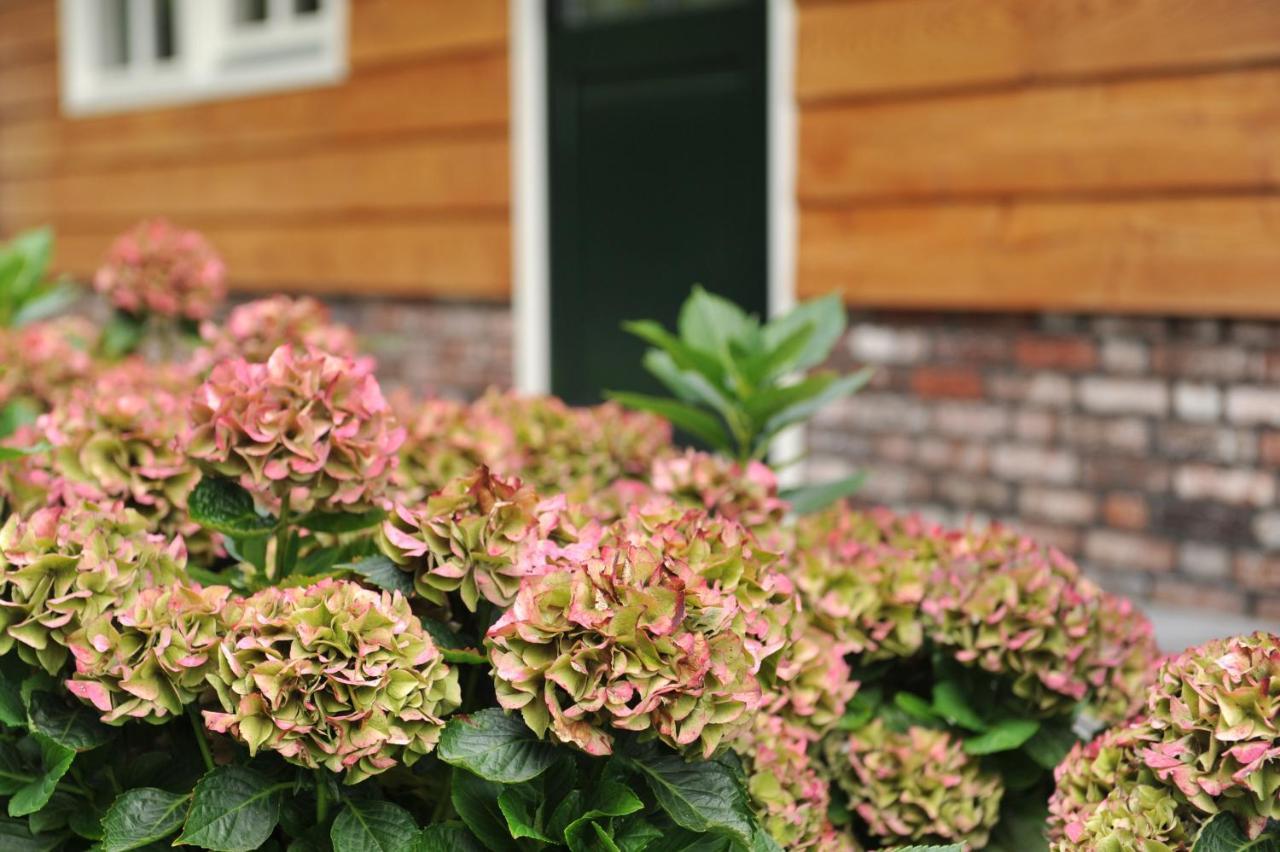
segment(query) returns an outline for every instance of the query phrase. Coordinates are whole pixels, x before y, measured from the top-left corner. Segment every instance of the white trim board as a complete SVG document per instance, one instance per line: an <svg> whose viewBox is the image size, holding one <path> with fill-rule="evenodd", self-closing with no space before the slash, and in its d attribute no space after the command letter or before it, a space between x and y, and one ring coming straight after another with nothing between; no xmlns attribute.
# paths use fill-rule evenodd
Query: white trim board
<svg viewBox="0 0 1280 852"><path fill-rule="evenodd" d="M524 393L548 393L550 388L550 278L545 21L543 0L510 0L510 57L513 268L513 374L517 390ZM795 303L796 202L795 197L794 13L793 0L768 0L768 244L768 304L770 317L788 311ZM799 430L778 440L778 458L797 458L803 447L803 435Z"/></svg>

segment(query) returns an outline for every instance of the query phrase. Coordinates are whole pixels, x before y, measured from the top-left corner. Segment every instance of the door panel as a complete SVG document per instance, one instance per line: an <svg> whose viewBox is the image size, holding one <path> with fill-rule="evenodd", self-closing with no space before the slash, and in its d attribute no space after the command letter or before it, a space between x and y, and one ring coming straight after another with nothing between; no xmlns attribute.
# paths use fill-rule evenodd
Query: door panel
<svg viewBox="0 0 1280 852"><path fill-rule="evenodd" d="M596 402L604 389L655 390L657 385L639 367L643 345L619 331L623 319L655 318L670 326L693 283L700 283L763 315L766 309L767 277L765 54L765 10L763 2L720 1L712 3L649 3L653 13L595 17L569 22L553 8L548 20L548 62L550 138L552 366L552 391L575 403Z"/></svg>

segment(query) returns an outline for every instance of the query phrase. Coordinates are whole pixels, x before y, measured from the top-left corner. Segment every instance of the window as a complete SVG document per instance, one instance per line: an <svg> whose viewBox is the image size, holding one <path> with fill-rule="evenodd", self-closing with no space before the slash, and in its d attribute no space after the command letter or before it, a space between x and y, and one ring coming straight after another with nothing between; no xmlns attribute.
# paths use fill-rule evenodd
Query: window
<svg viewBox="0 0 1280 852"><path fill-rule="evenodd" d="M337 82L345 77L347 64L347 0L60 0L62 104L66 114L81 115L219 98Z"/></svg>

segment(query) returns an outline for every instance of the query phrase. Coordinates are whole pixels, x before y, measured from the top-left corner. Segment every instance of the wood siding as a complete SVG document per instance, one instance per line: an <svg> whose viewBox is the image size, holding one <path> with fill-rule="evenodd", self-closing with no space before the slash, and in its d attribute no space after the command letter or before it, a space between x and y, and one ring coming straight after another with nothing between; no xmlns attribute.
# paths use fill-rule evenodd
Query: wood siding
<svg viewBox="0 0 1280 852"><path fill-rule="evenodd" d="M61 117L57 102L56 4L50 0L0 0L0 234L47 222L58 230L58 267L81 276L93 270L113 235L143 216L163 215L206 232L224 255L239 289L397 294L504 300L509 296L507 6L504 0L351 0L349 78L341 85L78 119Z"/></svg>
<svg viewBox="0 0 1280 852"><path fill-rule="evenodd" d="M800 212L799 285L802 296L841 290L853 304L960 309L1067 310L1280 316L1280 2L1265 0L801 0L798 11L799 195Z"/></svg>

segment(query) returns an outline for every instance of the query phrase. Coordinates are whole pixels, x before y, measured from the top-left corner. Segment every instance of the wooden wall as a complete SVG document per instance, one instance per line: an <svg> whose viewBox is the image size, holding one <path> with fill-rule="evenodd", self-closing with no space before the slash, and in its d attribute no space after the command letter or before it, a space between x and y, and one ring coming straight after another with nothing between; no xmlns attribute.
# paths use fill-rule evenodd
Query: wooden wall
<svg viewBox="0 0 1280 852"><path fill-rule="evenodd" d="M932 308L1105 310L1168 313L1280 314L1280 3L1275 0L800 0L798 12L799 194L800 211L799 286L804 296L840 290L855 304Z"/></svg>
<svg viewBox="0 0 1280 852"><path fill-rule="evenodd" d="M46 222L57 227L59 267L82 275L93 270L113 235L141 217L160 214L205 231L226 257L235 284L241 288L394 293L504 299L509 293L507 7L505 0L351 0L350 77L340 86L79 119L61 118L57 104L56 3L51 0L0 0L0 234Z"/></svg>

